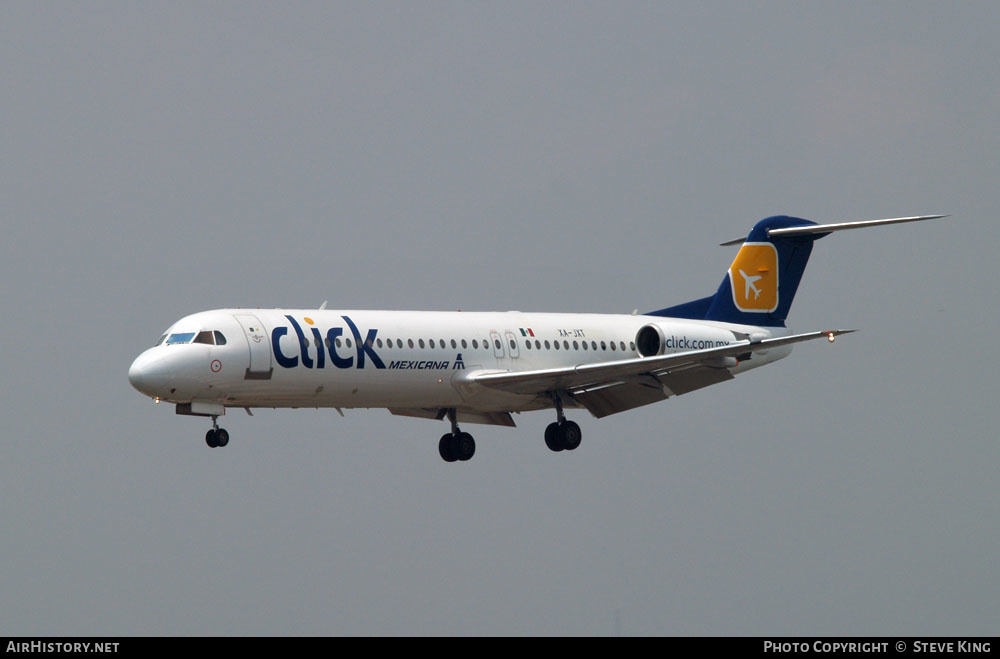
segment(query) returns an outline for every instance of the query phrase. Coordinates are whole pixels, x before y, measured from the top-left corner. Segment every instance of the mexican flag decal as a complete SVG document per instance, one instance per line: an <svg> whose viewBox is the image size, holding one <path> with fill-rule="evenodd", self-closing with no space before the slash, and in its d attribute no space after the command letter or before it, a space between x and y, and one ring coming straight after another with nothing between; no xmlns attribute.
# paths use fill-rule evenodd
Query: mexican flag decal
<svg viewBox="0 0 1000 659"><path fill-rule="evenodd" d="M522 335L523 336L529 336L533 337L535 336L531 328L519 328Z"/></svg>

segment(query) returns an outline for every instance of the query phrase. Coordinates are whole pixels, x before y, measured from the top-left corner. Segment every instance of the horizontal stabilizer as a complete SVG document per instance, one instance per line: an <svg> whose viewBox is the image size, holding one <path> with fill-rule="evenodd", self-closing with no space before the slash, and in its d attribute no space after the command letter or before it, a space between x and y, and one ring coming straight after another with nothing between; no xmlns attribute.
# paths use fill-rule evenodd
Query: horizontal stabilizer
<svg viewBox="0 0 1000 659"><path fill-rule="evenodd" d="M826 234L837 231L883 225L921 221L949 217L949 215L928 215L924 216L918 216L835 223L770 229L767 232L768 237L790 237L806 235ZM741 244L747 239L740 238L720 243L721 247Z"/></svg>

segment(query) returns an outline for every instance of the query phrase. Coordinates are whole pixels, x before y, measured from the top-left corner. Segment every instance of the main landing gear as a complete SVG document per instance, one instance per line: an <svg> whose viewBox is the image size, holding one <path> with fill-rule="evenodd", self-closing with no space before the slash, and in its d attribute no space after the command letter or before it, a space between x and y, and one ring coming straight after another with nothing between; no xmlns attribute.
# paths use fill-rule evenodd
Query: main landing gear
<svg viewBox="0 0 1000 659"><path fill-rule="evenodd" d="M229 433L224 429L218 427L216 415L212 417L213 428L206 433L205 440L207 445L212 448L221 447L225 447L229 442Z"/></svg>
<svg viewBox="0 0 1000 659"><path fill-rule="evenodd" d="M476 449L475 441L471 434L460 431L456 419L456 413L454 409L447 410L447 416L451 424L451 432L442 436L439 442L439 453L446 462L466 461L472 458Z"/></svg>
<svg viewBox="0 0 1000 659"><path fill-rule="evenodd" d="M565 450L570 451L574 450L580 445L582 437L581 429L574 421L568 421L550 423L546 428L544 437L546 445L552 451L557 452Z"/></svg>
<svg viewBox="0 0 1000 659"><path fill-rule="evenodd" d="M563 411L562 402L557 393L552 398L557 414L557 421L546 426L544 437L546 445L550 450L557 452L565 450L570 451L574 450L580 445L582 438L582 433L578 424L565 418Z"/></svg>

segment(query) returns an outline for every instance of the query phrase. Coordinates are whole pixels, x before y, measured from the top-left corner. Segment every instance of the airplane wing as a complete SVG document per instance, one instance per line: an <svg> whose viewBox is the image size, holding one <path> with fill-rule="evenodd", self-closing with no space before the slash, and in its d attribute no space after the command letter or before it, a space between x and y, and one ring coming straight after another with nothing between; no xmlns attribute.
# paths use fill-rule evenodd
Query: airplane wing
<svg viewBox="0 0 1000 659"><path fill-rule="evenodd" d="M663 392L665 386L671 394L678 395L734 377L724 367L723 359L815 339L835 337L856 330L825 330L768 339L735 341L727 346L649 357L579 365L570 367L524 371L473 371L464 378L466 382L518 394L541 394L554 391L566 391L578 398L596 416L603 416L660 400L670 395Z"/></svg>

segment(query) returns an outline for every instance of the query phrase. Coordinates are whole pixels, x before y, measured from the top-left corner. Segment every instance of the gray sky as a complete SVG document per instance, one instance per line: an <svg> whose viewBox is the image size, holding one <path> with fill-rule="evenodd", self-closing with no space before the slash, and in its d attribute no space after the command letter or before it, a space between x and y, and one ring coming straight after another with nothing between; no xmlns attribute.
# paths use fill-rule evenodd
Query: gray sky
<svg viewBox="0 0 1000 659"><path fill-rule="evenodd" d="M0 477L0 634L612 634L618 610L624 634L994 634L998 627L1000 518L995 473L1000 457L990 406L997 395L993 342L1000 168L1000 7L995 3L165 3L11 3L0 4L0 216L4 226L2 297L5 306ZM520 414L517 429L471 426L480 446L473 462L447 465L436 454L442 423L392 417L386 411L270 411L227 414L228 449L205 447L206 420L177 416L132 390L125 377L130 361L181 315L224 306L330 307L613 312L654 309L713 293L736 250L716 247L767 215L788 213L823 222L942 212L951 220L835 235L817 244L789 321L800 331L836 326L862 329L832 345L805 344L786 361L690 395L598 421L578 411L585 444L573 454L552 454L541 441L550 413Z"/></svg>

